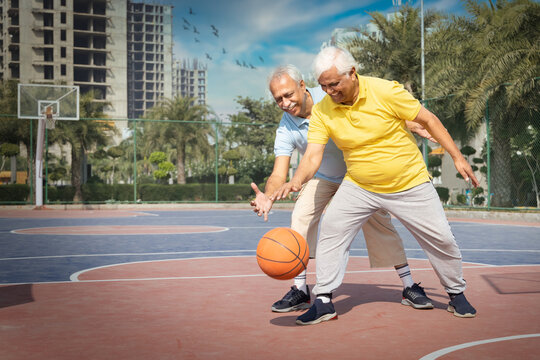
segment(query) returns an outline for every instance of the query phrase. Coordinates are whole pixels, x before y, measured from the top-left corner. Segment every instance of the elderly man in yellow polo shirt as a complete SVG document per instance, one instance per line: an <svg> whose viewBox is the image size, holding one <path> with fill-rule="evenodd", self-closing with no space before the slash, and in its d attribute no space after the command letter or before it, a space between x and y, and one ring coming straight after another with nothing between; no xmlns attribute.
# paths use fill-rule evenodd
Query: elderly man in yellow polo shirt
<svg viewBox="0 0 540 360"><path fill-rule="evenodd" d="M341 285L348 261L350 245L358 231L371 215L379 209L387 210L410 231L422 247L450 298L448 311L459 317L475 317L476 311L463 294L466 284L462 274L461 253L456 243L442 206L415 140L405 125L405 121L414 121L422 125L452 157L456 168L465 180L477 186L478 182L471 168L438 118L426 109L399 83L376 78L357 75L354 58L345 50L329 46L319 53L314 62L315 76L327 96L313 107L308 134L308 147L293 178L273 194L272 199L281 200L291 191L298 191L304 183L313 177L319 167L325 147L330 137L343 153L347 168L346 176L328 208L322 222L317 251L317 282L313 291L317 298L309 310L297 318L296 323L300 325L310 325L337 318L337 314L331 301L332 293Z"/></svg>

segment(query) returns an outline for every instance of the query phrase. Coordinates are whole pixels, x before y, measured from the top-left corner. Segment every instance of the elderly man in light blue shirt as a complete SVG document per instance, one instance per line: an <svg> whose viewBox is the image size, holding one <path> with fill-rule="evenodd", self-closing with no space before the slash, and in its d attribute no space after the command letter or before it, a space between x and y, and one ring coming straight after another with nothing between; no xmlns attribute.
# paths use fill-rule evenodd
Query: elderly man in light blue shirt
<svg viewBox="0 0 540 360"><path fill-rule="evenodd" d="M312 107L327 94L320 88L307 88L298 69L290 64L276 68L269 77L269 88L277 104L284 112L276 133L274 151L276 156L273 170L266 184L264 193L259 190L256 184L251 185L257 197L251 202L255 212L266 220L273 204L269 197L282 185L286 182L292 154L295 148L303 155L307 147L307 136ZM307 240L311 258L315 258L316 252L319 222L325 208L336 192L346 173L346 167L341 150L330 140L324 151L322 162L314 178L307 182L300 191L292 213L291 228L299 233ZM402 304L411 306L418 309L429 309L434 307L421 286L413 282L401 239L392 224L390 215L384 211L379 211L373 215L363 227L371 267L395 267L403 283ZM294 284L284 297L272 305L272 312L285 312L305 309L310 306L310 293L306 281L306 270L294 278ZM425 137L430 136L422 127L415 127L414 131Z"/></svg>

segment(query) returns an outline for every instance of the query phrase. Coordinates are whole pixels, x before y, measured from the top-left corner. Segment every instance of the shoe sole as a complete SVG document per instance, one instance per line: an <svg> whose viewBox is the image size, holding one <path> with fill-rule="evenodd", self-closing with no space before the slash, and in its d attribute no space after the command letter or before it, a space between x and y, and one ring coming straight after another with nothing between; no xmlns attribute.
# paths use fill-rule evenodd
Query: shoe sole
<svg viewBox="0 0 540 360"><path fill-rule="evenodd" d="M403 305L410 306L416 309L433 309L434 307L432 303L424 304L425 305L420 304L416 304L411 301L407 299L402 299L401 304Z"/></svg>
<svg viewBox="0 0 540 360"><path fill-rule="evenodd" d="M447 311L453 313L454 316L462 318L472 318L476 316L476 313L474 314L469 313L463 314L458 313L452 305L449 305L447 309Z"/></svg>
<svg viewBox="0 0 540 360"><path fill-rule="evenodd" d="M308 322L301 322L303 321L297 319L296 322L296 324L301 325L311 325L320 323L326 321L333 320L337 320L338 316L336 312L334 312L334 313L322 315L322 316L312 321Z"/></svg>
<svg viewBox="0 0 540 360"><path fill-rule="evenodd" d="M312 305L309 303L303 303L288 308L280 309L273 307L271 308L272 312L283 313L287 312L298 311L307 309Z"/></svg>

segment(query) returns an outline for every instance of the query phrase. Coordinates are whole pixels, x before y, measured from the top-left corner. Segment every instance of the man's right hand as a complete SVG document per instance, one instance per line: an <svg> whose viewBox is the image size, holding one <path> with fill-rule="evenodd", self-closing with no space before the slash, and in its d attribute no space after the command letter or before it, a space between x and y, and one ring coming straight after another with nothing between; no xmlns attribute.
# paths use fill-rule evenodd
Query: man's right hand
<svg viewBox="0 0 540 360"><path fill-rule="evenodd" d="M250 202L250 205L254 207L254 211L259 217L264 215L264 221L268 221L268 215L273 205L273 201L264 193L260 191L258 187L255 183L251 183L251 186L254 191L256 196L255 199Z"/></svg>

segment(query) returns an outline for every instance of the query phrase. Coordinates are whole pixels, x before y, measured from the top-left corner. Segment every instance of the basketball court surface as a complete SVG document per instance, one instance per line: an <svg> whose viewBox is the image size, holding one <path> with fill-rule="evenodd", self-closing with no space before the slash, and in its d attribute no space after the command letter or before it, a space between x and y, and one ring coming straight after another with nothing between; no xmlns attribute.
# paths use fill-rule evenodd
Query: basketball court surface
<svg viewBox="0 0 540 360"><path fill-rule="evenodd" d="M344 282L333 297L339 319L310 326L297 326L294 319L302 312L272 313L269 307L289 290L293 280L276 280L264 275L257 265L255 250L262 235L272 228L289 226L291 213L287 210L274 210L266 223L247 208L212 209L40 210L0 209L0 359L379 359L540 359L540 222L521 222L460 219L449 219L462 253L467 297L478 311L476 318L460 319L446 311L448 298L419 245L398 221L393 222L402 237L414 280L420 282L436 307L431 310L417 310L400 304L402 285L394 269L370 269L363 237L360 233L352 244L351 256ZM311 288L315 281L315 263L312 259L308 266L308 284Z"/></svg>

